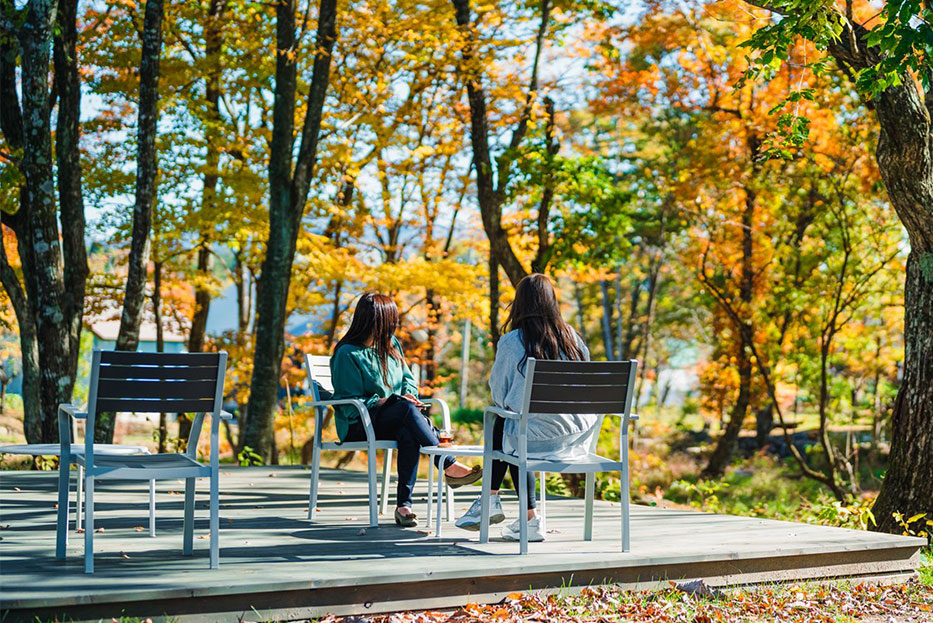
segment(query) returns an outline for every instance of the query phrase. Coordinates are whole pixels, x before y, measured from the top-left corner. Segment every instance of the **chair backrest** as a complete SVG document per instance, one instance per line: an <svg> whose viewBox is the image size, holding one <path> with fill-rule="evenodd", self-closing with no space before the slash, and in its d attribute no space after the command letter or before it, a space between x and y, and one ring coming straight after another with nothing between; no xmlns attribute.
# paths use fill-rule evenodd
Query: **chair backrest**
<svg viewBox="0 0 933 623"><path fill-rule="evenodd" d="M522 414L526 416L530 414L621 414L628 418L631 407L637 364L636 360L599 362L537 360L530 357L527 361Z"/></svg>
<svg viewBox="0 0 933 623"><path fill-rule="evenodd" d="M85 435L88 448L86 452L90 455L96 416L102 413L128 412L145 413L211 413L218 417L222 407L227 353L158 353L123 351L105 351L96 348L93 353L89 393L87 430Z"/></svg>
<svg viewBox="0 0 933 623"><path fill-rule="evenodd" d="M319 392L318 385L328 392L333 392L333 387L329 356L324 356L305 354L305 362L308 379L309 389L314 400L317 401L322 399Z"/></svg>

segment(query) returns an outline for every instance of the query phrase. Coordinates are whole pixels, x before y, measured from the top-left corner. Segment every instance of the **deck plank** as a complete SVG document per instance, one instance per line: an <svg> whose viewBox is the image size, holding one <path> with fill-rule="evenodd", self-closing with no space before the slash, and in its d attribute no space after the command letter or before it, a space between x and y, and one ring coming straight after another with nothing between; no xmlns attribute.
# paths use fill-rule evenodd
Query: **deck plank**
<svg viewBox="0 0 933 623"><path fill-rule="evenodd" d="M640 588L667 580L703 577L711 584L728 585L841 577L901 577L919 566L921 539L786 522L637 506L632 511L632 552L619 552L619 505L597 502L593 542L582 542L583 500L548 498L548 542L530 545L530 556L517 556L517 544L496 540L481 546L477 534L457 530L451 523L444 526L444 538L436 540L431 532L397 528L387 516L377 530L366 527L365 474L327 469L320 493L320 517L313 523L306 520L308 472L301 468L229 468L221 474L221 569L209 571L206 480L199 482L194 557L181 557L183 486L179 480L158 483L156 539L139 529L147 522L147 490L143 483L107 482L97 485L95 523L105 531L95 535L95 575L83 574L82 539L72 532L66 561L54 560L55 473L0 471L0 525L7 526L0 534L0 608L10 620L31 620L35 615L95 618L126 615L194 621L308 617L326 613L363 613L405 608L448 607L474 601L493 601L513 590L548 589L612 581ZM479 490L474 486L458 491L456 509L462 513ZM517 506L513 495L503 496L508 517L516 517ZM424 484L418 489L415 510L424 517Z"/></svg>

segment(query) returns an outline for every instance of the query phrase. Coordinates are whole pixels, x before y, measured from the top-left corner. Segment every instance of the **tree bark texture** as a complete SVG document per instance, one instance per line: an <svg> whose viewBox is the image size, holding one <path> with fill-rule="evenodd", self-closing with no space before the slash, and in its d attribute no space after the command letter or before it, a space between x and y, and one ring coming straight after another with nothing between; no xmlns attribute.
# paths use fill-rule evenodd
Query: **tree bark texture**
<svg viewBox="0 0 933 623"><path fill-rule="evenodd" d="M62 214L63 233L59 229L51 137L49 79L53 34L58 17L56 1L40 0L29 3L24 9L26 18L13 37L4 38L0 60L0 126L10 147L22 154L18 166L24 180L20 193L20 207L15 215L3 214L3 224L15 231L22 270L22 283L12 272L4 255L2 268L4 286L13 301L21 331L27 435L33 439L40 430L42 442L58 441L57 404L70 401L75 376L81 312L83 306L85 265L79 261L83 256L83 215L75 214L75 209L82 210L80 202L70 201ZM80 190L80 173L77 150L77 108L79 100L76 75L58 53L62 74L56 77L56 95L65 95L59 119L64 119L63 135L58 144L73 161L65 172L61 189L66 198L72 199L75 186ZM65 24L59 35L61 50L72 48L73 63L74 26ZM16 89L16 55L19 59L21 101ZM69 4L62 9L63 21L75 12ZM63 252L66 260L76 264L67 267L67 274L74 282L66 282L66 269L63 265ZM5 12L14 8L9 1L0 4Z"/></svg>
<svg viewBox="0 0 933 623"><path fill-rule="evenodd" d="M137 170L131 244L122 316L116 344L116 350L137 350L145 296L150 249L150 236L153 208L156 197L157 156L156 141L158 110L159 59L162 45L163 0L146 0L140 67L139 102L137 128ZM112 438L112 428L107 438Z"/></svg>
<svg viewBox="0 0 933 623"><path fill-rule="evenodd" d="M125 291L120 326L115 346L116 350L135 351L138 347L145 297L150 251L150 237L153 209L156 198L158 167L156 141L158 114L158 90L164 9L163 0L147 0L145 9L140 67L139 101L137 127L137 168L131 242ZM99 443L112 443L115 420L113 413L101 413L95 427L95 440Z"/></svg>
<svg viewBox="0 0 933 623"><path fill-rule="evenodd" d="M537 34L536 49L526 103L517 125L512 134L509 146L503 154L495 159L495 170L490 146L486 100L480 77L472 67L476 46L476 25L472 20L470 0L452 0L458 26L464 34L465 40L461 54L461 72L466 83L470 115L470 131L472 152L476 175L477 197L484 229L490 244L491 253L505 272L512 284L516 285L527 273L511 245L507 232L502 224L502 211L512 164L517 150L526 134L534 96L538 88L538 67L545 37L550 13L550 0L541 0L541 22Z"/></svg>
<svg viewBox="0 0 933 623"><path fill-rule="evenodd" d="M315 58L304 123L296 163L292 171L297 83L295 58L297 9L294 0L284 0L276 5L276 69L271 152L269 167L270 196L269 215L270 228L258 286L254 365L251 381L247 420L242 444L250 447L266 461L271 460L273 451L273 428L280 378L287 300L298 234L314 166L333 49L336 41L337 0L321 0L318 21Z"/></svg>
<svg viewBox="0 0 933 623"><path fill-rule="evenodd" d="M703 471L704 477L720 477L731 461L737 446L737 440L751 403L752 362L750 358L754 329L750 318L754 287L753 244L753 234L754 220L757 197L753 190L745 188L745 207L742 213L742 253L739 289L740 308L735 316L738 326L734 328L739 338L736 352L739 387L738 395L723 433L719 438L706 466ZM750 139L753 154L757 152L757 140Z"/></svg>

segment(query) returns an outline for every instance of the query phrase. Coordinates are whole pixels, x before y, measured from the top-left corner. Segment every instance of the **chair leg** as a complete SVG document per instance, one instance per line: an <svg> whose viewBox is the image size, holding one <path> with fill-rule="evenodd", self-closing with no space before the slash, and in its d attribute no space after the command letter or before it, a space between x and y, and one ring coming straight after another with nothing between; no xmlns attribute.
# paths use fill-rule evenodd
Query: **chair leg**
<svg viewBox="0 0 933 623"><path fill-rule="evenodd" d="M528 550L528 497L530 493L527 486L527 466L522 462L519 466L519 481L518 485L519 497L520 546L520 554L527 554Z"/></svg>
<svg viewBox="0 0 933 623"><path fill-rule="evenodd" d="M210 539L210 569L217 569L219 566L219 471L216 464L211 472L210 479L210 515L209 519Z"/></svg>
<svg viewBox="0 0 933 623"><path fill-rule="evenodd" d="M61 559L65 558L69 527L70 483L70 465L62 463L59 464L57 524L56 539L56 558Z"/></svg>
<svg viewBox="0 0 933 623"><path fill-rule="evenodd" d="M584 530L584 541L592 541L592 533L595 487L595 474L591 472L586 474L585 487L585 507Z"/></svg>
<svg viewBox="0 0 933 623"><path fill-rule="evenodd" d="M319 484L321 447L314 442L312 452L312 465L310 483L308 517L309 521L314 519L317 511L318 490Z"/></svg>
<svg viewBox="0 0 933 623"><path fill-rule="evenodd" d="M84 466L79 464L78 467L77 495L76 504L76 522L75 527L76 531L81 530L83 523L84 493Z"/></svg>
<svg viewBox="0 0 933 623"><path fill-rule="evenodd" d="M626 552L630 551L630 491L628 457L628 439L626 435L622 435L622 448L621 457L622 469L620 473L620 481L621 487L620 496L622 516L622 552Z"/></svg>
<svg viewBox="0 0 933 623"><path fill-rule="evenodd" d="M540 505L539 503L541 531L546 532L546 472L539 472Z"/></svg>
<svg viewBox="0 0 933 623"><path fill-rule="evenodd" d="M85 573L90 574L94 572L94 564L93 557L94 553L93 546L94 522L94 501L93 497L94 491L94 481L93 476L86 475L85 490L85 500L84 500L86 516L85 525Z"/></svg>
<svg viewBox="0 0 933 623"><path fill-rule="evenodd" d="M378 501L376 452L373 447L367 454L368 469L369 501L369 513L370 527L374 528L378 527Z"/></svg>
<svg viewBox="0 0 933 623"><path fill-rule="evenodd" d="M390 468L393 452L391 448L384 450L384 461L381 488L380 513L383 515L387 513L388 505L388 492L390 480Z"/></svg>
<svg viewBox="0 0 933 623"><path fill-rule="evenodd" d="M155 480L149 480L149 529L150 537L155 537L156 535L155 500Z"/></svg>
<svg viewBox="0 0 933 623"><path fill-rule="evenodd" d="M482 477L480 539L480 543L487 543L489 536L490 504L491 478L492 478L491 461L485 458L484 459L484 467Z"/></svg>
<svg viewBox="0 0 933 623"><path fill-rule="evenodd" d="M444 471L442 467L444 458L445 457L441 456L437 472L437 510L435 536L440 539L441 535L442 527L441 513L443 498L446 490L449 497L449 491L446 486L446 482L444 478Z"/></svg>
<svg viewBox="0 0 933 623"><path fill-rule="evenodd" d="M446 520L451 522L454 518L454 507L455 499L454 490L447 485L445 498L446 504L445 503Z"/></svg>
<svg viewBox="0 0 933 623"><path fill-rule="evenodd" d="M434 466L433 457L429 457L428 465L429 469L427 481L428 488L427 499L426 528L430 529L432 518L432 510L434 486Z"/></svg>
<svg viewBox="0 0 933 623"><path fill-rule="evenodd" d="M183 555L193 555L193 550L194 515L195 497L195 478L186 478L183 527Z"/></svg>

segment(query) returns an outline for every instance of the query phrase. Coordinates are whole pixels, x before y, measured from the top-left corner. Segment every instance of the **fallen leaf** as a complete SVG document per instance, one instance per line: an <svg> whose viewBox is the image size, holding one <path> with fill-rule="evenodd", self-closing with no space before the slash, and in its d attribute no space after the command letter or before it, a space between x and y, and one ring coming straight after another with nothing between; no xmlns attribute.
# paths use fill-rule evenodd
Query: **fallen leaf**
<svg viewBox="0 0 933 623"><path fill-rule="evenodd" d="M359 519L356 517L345 517L345 520L348 521L356 521Z"/></svg>
<svg viewBox="0 0 933 623"><path fill-rule="evenodd" d="M208 536L204 535L199 535L199 537L198 538L203 540L208 538Z"/></svg>
<svg viewBox="0 0 933 623"><path fill-rule="evenodd" d="M138 526L134 527L134 529L135 531L140 532L144 530L145 528L142 526Z"/></svg>
<svg viewBox="0 0 933 623"><path fill-rule="evenodd" d="M13 491L18 492L22 491L21 490L21 489L17 487L13 487Z"/></svg>
<svg viewBox="0 0 933 623"><path fill-rule="evenodd" d="M276 476L275 472L268 474L268 477L271 478L275 478Z"/></svg>
<svg viewBox="0 0 933 623"><path fill-rule="evenodd" d="M120 554L121 558L126 559L130 559L130 556L126 554L127 553L121 551Z"/></svg>
<svg viewBox="0 0 933 623"><path fill-rule="evenodd" d="M102 533L105 531L104 527L100 527L95 530L96 533Z"/></svg>
<svg viewBox="0 0 933 623"><path fill-rule="evenodd" d="M82 528L78 529L76 529L76 533L82 534L85 533L85 530Z"/></svg>
<svg viewBox="0 0 933 623"><path fill-rule="evenodd" d="M367 532L366 528L359 529L358 536L365 536Z"/></svg>

